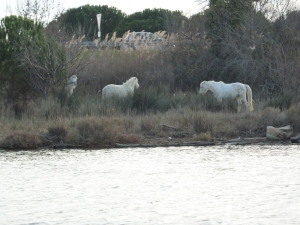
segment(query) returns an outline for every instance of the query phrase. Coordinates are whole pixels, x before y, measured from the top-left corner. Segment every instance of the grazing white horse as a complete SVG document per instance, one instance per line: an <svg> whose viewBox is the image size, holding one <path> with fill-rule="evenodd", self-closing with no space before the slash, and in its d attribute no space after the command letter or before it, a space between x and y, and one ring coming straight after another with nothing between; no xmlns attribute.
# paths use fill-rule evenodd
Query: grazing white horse
<svg viewBox="0 0 300 225"><path fill-rule="evenodd" d="M121 85L110 84L106 86L102 89L102 98L105 99L112 97L115 97L124 98L128 96L133 96L134 92L134 89L138 89L139 88L138 79L135 77L131 77L131 78Z"/></svg>
<svg viewBox="0 0 300 225"><path fill-rule="evenodd" d="M242 104L249 108L249 112L253 110L252 99L252 91L249 85L240 83L233 83L227 84L221 81L220 82L210 81L204 81L200 83L200 87L199 94L203 95L209 90L212 92L216 99L220 102L222 102L222 99L227 98L236 99L238 104L238 112L240 112ZM248 103L246 97L246 95L248 98Z"/></svg>
<svg viewBox="0 0 300 225"><path fill-rule="evenodd" d="M67 96L69 97L73 94L73 90L76 88L77 84L77 77L76 75L72 75L68 81L67 84L66 89L67 87Z"/></svg>

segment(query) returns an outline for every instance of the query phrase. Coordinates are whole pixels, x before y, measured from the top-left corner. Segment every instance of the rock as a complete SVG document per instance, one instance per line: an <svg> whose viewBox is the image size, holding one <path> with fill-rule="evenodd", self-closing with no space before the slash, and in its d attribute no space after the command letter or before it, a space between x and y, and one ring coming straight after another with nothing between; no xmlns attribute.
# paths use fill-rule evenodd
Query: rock
<svg viewBox="0 0 300 225"><path fill-rule="evenodd" d="M291 139L291 143L300 143L300 135L299 133L296 137L292 137Z"/></svg>
<svg viewBox="0 0 300 225"><path fill-rule="evenodd" d="M267 126L266 137L267 139L274 140L284 140L290 138L291 138L292 134L293 134L293 130L292 126L288 125L284 127L282 127L276 128L272 126Z"/></svg>

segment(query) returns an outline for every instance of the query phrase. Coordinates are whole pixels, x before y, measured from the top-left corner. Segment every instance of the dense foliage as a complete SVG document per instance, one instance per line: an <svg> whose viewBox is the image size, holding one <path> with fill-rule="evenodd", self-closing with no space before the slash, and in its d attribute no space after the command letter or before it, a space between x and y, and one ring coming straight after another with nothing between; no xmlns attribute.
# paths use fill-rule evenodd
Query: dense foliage
<svg viewBox="0 0 300 225"><path fill-rule="evenodd" d="M37 40L42 43L45 43L45 39L44 30L43 24L39 22L35 22L32 20L27 18L14 16L8 16L1 20L0 29L0 93L5 96L6 104L13 104L17 109L19 106L18 102L22 102L26 101L27 95L31 92L31 88L27 80L26 74L24 69L21 65L20 58L18 58L19 54L23 52L25 48L30 46L35 45Z"/></svg>
<svg viewBox="0 0 300 225"><path fill-rule="evenodd" d="M183 20L187 19L181 12L162 9L146 9L141 12L137 12L130 15L126 15L114 7L109 7L106 5L102 6L90 5L84 5L80 7L69 9L59 17L57 21L50 22L49 27L55 26L58 20L69 34L85 35L85 39L92 41L98 38L98 28L96 16L97 14L101 14L101 23L100 27L101 31L101 38L104 39L107 34L110 38L115 31L118 37L122 37L123 34L129 30L132 31L140 31L144 30L150 32L162 31L167 29L170 32L177 32L181 25Z"/></svg>
<svg viewBox="0 0 300 225"><path fill-rule="evenodd" d="M173 11L162 9L146 9L141 12L137 12L127 16L120 20L118 24L114 29L117 33L118 36L122 36L126 32L129 30L132 31L142 31L155 32L165 30L169 32L177 32L181 25L183 20L188 19L179 11Z"/></svg>
<svg viewBox="0 0 300 225"><path fill-rule="evenodd" d="M101 36L104 37L108 34L112 34L115 28L118 24L126 15L114 7L109 7L106 5L102 6L100 5L96 6L90 5L84 5L77 8L72 8L68 10L57 19L62 21L63 25L69 34L85 35L87 40L93 40L97 38L98 30L97 20L96 15L101 13Z"/></svg>
<svg viewBox="0 0 300 225"><path fill-rule="evenodd" d="M34 44L35 37L36 38L42 41L45 40L43 24L23 17L9 16L1 20L0 29L0 60L1 66L0 71L2 80L6 77L10 79L12 75L19 76L22 71L19 71L18 62L15 58L16 55L22 51L24 47ZM3 86L6 82L1 82Z"/></svg>

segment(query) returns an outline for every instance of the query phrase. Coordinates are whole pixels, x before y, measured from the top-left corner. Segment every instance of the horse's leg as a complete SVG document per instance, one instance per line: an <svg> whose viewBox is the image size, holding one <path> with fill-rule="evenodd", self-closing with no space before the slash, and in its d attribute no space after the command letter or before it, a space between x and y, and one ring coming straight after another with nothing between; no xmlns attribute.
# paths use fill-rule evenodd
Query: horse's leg
<svg viewBox="0 0 300 225"><path fill-rule="evenodd" d="M242 102L246 109L247 111L248 107L248 103L246 99L246 97L242 99Z"/></svg>
<svg viewBox="0 0 300 225"><path fill-rule="evenodd" d="M217 102L221 104L222 102L222 97L221 97L218 95L214 93L213 93L217 101Z"/></svg>
<svg viewBox="0 0 300 225"><path fill-rule="evenodd" d="M244 90L241 94L241 102L245 107L247 111L248 108L248 102L246 96L246 90Z"/></svg>
<svg viewBox="0 0 300 225"><path fill-rule="evenodd" d="M242 103L242 99L241 98L237 98L238 107L238 111L237 109L238 113L240 113Z"/></svg>

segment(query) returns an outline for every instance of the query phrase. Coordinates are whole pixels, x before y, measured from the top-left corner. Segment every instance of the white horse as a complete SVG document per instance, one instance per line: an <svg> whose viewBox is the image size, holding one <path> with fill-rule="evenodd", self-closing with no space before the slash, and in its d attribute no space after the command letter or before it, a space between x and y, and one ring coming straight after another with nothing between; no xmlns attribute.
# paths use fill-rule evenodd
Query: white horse
<svg viewBox="0 0 300 225"><path fill-rule="evenodd" d="M128 96L130 96L132 97L134 93L134 90L139 88L138 79L135 77L131 77L131 78L121 85L110 84L106 86L102 89L102 98L105 99L112 97L124 98Z"/></svg>
<svg viewBox="0 0 300 225"><path fill-rule="evenodd" d="M199 94L203 95L209 90L213 93L214 97L221 103L223 98L227 98L236 99L238 104L238 112L240 112L242 104L243 104L251 111L253 110L252 97L252 91L249 85L240 83L233 83L227 84L221 81L220 82L210 81L204 81L200 83L200 87ZM246 95L248 98L248 103L246 97Z"/></svg>
<svg viewBox="0 0 300 225"><path fill-rule="evenodd" d="M73 90L76 88L77 84L77 77L76 75L72 75L68 81L67 84L66 89L67 87L67 96L69 97L73 94Z"/></svg>

